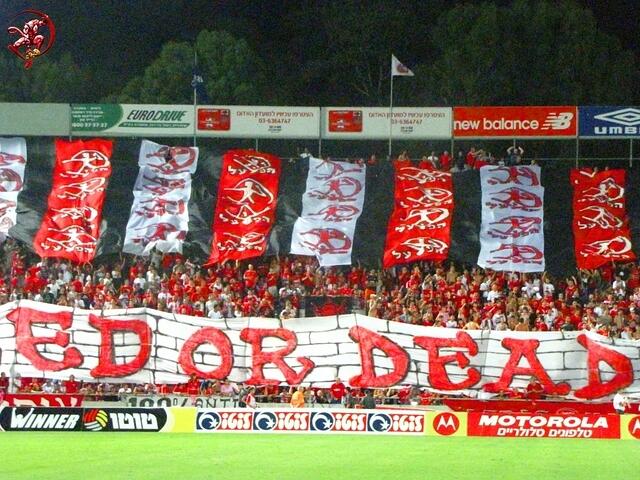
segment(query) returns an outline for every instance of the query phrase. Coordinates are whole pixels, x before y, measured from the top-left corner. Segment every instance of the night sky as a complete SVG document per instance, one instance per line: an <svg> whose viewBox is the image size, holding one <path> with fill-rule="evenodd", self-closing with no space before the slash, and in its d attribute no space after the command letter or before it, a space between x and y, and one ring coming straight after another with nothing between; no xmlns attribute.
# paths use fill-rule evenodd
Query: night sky
<svg viewBox="0 0 640 480"><path fill-rule="evenodd" d="M0 21L6 45L11 37L5 32L17 13L26 8L42 10L50 15L56 24L58 32L56 44L49 57L56 60L66 53L91 77L96 93L96 101L108 94L118 91L134 76L142 74L144 70L157 56L163 44L171 40L192 42L201 30L226 30L238 38L245 39L260 58L277 72L287 68L296 75L295 55L290 58L285 55L292 51L291 38L302 29L313 32L313 25L295 25L295 10L305 9L306 13L330 2L295 0L228 0L224 1L200 0L99 0L0 0ZM591 9L601 30L618 38L624 48L632 50L640 61L639 25L640 17L640 0L580 0L576 3ZM426 35L438 14L462 2L442 0L406 0L386 2L407 12L407 29L424 31ZM402 60L409 65L431 62L431 49L413 44L413 51L406 47ZM498 5L508 5L513 2L497 0ZM467 3L484 3L476 0Z"/></svg>

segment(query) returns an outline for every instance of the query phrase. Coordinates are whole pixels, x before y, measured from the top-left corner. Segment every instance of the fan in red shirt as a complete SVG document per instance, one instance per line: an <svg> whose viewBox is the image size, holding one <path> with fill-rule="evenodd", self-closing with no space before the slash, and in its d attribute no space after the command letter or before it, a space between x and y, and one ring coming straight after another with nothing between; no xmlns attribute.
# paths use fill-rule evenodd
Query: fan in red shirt
<svg viewBox="0 0 640 480"><path fill-rule="evenodd" d="M253 265L249 264L247 269L243 275L244 285L247 290L255 288L256 283L258 278L258 274Z"/></svg>
<svg viewBox="0 0 640 480"><path fill-rule="evenodd" d="M532 376L526 388L526 397L531 400L537 400L541 399L544 392L544 388L541 383L537 379L537 378Z"/></svg>
<svg viewBox="0 0 640 480"><path fill-rule="evenodd" d="M330 390L331 398L331 402L336 404L341 403L344 396L346 392L346 387L341 381L339 377L335 377L335 382L331 385Z"/></svg>
<svg viewBox="0 0 640 480"><path fill-rule="evenodd" d="M65 394L74 394L78 393L79 388L79 384L78 383L75 379L74 375L70 375L69 379L63 382Z"/></svg>

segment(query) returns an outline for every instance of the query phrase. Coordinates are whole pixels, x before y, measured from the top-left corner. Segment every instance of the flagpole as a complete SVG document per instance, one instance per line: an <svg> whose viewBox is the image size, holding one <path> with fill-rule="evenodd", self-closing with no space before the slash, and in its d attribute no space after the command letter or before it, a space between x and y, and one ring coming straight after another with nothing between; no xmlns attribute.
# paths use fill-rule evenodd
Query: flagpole
<svg viewBox="0 0 640 480"><path fill-rule="evenodd" d="M392 150L392 131L393 99L393 82L394 78L393 71L393 67L391 71L390 92L389 118L389 129L388 150L388 154L389 160L391 160Z"/></svg>
<svg viewBox="0 0 640 480"><path fill-rule="evenodd" d="M197 83L192 80L193 86L193 109L194 113L193 114L193 146L196 147L197 145L196 135L197 129ZM195 43L194 46L194 75L197 70L197 48Z"/></svg>

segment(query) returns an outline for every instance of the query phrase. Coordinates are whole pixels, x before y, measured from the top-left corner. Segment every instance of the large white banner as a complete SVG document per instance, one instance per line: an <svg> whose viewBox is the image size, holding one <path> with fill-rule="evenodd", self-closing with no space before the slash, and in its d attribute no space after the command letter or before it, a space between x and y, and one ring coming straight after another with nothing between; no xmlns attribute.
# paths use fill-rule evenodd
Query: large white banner
<svg viewBox="0 0 640 480"><path fill-rule="evenodd" d="M123 251L138 255L148 255L154 247L162 252L182 252L182 246L188 231L188 204L191 193L191 178L197 167L198 147L172 147L158 144L144 139L140 151L138 164L140 168L134 188L134 199L129 220L127 225Z"/></svg>
<svg viewBox="0 0 640 480"><path fill-rule="evenodd" d="M481 249L478 260L478 266L501 271L524 272L540 272L545 270L543 218L544 189L540 181L540 166L485 166L480 169L480 174L482 193L482 222L480 234Z"/></svg>
<svg viewBox="0 0 640 480"><path fill-rule="evenodd" d="M306 189L302 199L302 213L294 225L291 243L291 253L317 257L321 266L342 265L350 265L354 234L357 221L362 211L365 193L366 166L343 162L327 161L310 157Z"/></svg>
<svg viewBox="0 0 640 480"><path fill-rule="evenodd" d="M215 320L180 315L148 309L89 311L22 300L0 306L0 371L26 376L65 379L72 374L82 381L184 383L192 373L200 378L224 379L256 385L278 384L330 386L337 376L352 386L381 388L410 384L445 392L464 392L470 395L500 393L514 387L525 387L533 375L540 383L546 394L589 399L606 397L623 388L630 394L640 393L640 341L612 339L589 332L528 332L463 330L420 326L383 320L356 314L295 319L284 321L265 318L235 318Z"/></svg>
<svg viewBox="0 0 640 480"><path fill-rule="evenodd" d="M24 180L24 174L27 157L27 150L25 138L0 138L0 243L5 240L10 228L16 224L17 214L16 210L18 195L23 188Z"/></svg>

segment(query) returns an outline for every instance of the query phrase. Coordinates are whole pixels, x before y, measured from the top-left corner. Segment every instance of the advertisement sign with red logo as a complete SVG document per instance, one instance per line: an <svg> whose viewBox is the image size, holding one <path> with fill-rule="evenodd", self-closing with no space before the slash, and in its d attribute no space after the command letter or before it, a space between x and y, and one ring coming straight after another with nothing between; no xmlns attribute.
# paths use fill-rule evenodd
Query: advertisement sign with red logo
<svg viewBox="0 0 640 480"><path fill-rule="evenodd" d="M222 131L226 131L230 130L230 110L225 108L199 108L197 114L198 122L197 127L199 130Z"/></svg>
<svg viewBox="0 0 640 480"><path fill-rule="evenodd" d="M209 106L197 108L197 135L203 137L262 138L299 138L303 139L312 138L318 138L320 131L320 107L287 107L265 106L238 106Z"/></svg>
<svg viewBox="0 0 640 480"><path fill-rule="evenodd" d="M622 425L621 426L621 439L633 439L640 440L640 416L636 415L622 415L621 418Z"/></svg>
<svg viewBox="0 0 640 480"><path fill-rule="evenodd" d="M454 107L453 111L454 123L453 133L455 138L465 137L472 138L509 138L532 137L561 137L574 138L577 134L577 106L518 106L516 107Z"/></svg>
<svg viewBox="0 0 640 480"><path fill-rule="evenodd" d="M329 132L362 132L362 110L328 110L328 128Z"/></svg>
<svg viewBox="0 0 640 480"><path fill-rule="evenodd" d="M570 415L528 414L530 413L512 414L481 412L468 412L468 436L508 437L538 437L561 438L603 438L616 439L620 438L620 415L604 415L592 414Z"/></svg>
<svg viewBox="0 0 640 480"><path fill-rule="evenodd" d="M322 138L360 139L364 140L379 139L388 139L391 132L393 139L419 140L432 139L450 139L452 131L452 109L448 107L428 107L424 108L410 107L396 107L391 113L387 107L324 107L322 111L323 125Z"/></svg>

